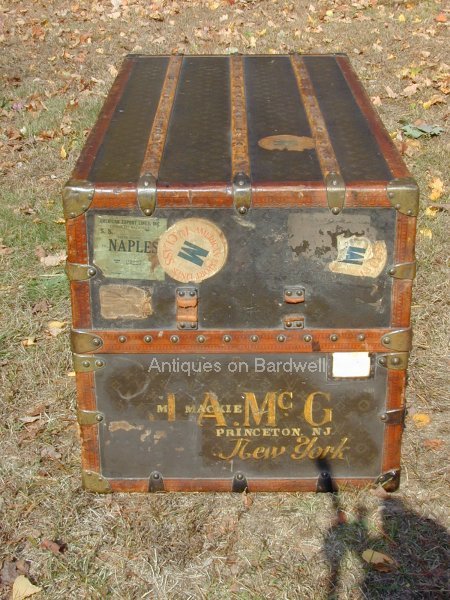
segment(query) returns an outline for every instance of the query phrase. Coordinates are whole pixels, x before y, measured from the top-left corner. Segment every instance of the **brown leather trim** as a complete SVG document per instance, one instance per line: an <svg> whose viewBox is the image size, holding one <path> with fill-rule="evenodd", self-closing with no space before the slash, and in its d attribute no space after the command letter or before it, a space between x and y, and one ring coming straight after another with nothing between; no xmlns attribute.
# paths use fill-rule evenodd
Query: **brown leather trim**
<svg viewBox="0 0 450 600"><path fill-rule="evenodd" d="M401 446L401 442L403 431L403 424L386 425L383 449L382 473L400 468ZM404 407L405 403L406 371L389 370L388 377L386 399L386 410L398 409Z"/></svg>
<svg viewBox="0 0 450 600"><path fill-rule="evenodd" d="M232 174L244 173L250 176L250 165L248 147L247 113L244 78L243 60L243 56L232 56L230 59L230 76L231 122L232 150Z"/></svg>
<svg viewBox="0 0 450 600"><path fill-rule="evenodd" d="M124 90L130 75L133 62L132 57L126 57L112 86L96 122L89 135L72 174L72 179L81 180L87 179L94 160L98 152L115 109Z"/></svg>
<svg viewBox="0 0 450 600"><path fill-rule="evenodd" d="M171 56L169 62L166 73L159 102L148 141L146 153L141 168L141 175L148 172L156 178L158 174L170 119L183 58L182 56Z"/></svg>
<svg viewBox="0 0 450 600"><path fill-rule="evenodd" d="M87 264L88 260L88 256L87 235L85 213L75 218L66 220L66 233L68 253L67 258L69 262L80 264Z"/></svg>
<svg viewBox="0 0 450 600"><path fill-rule="evenodd" d="M298 55L291 55L290 59L296 78L300 94L304 105L311 130L315 141L317 154L321 167L322 173L325 178L329 172L340 173L339 165L322 115L312 83L302 57Z"/></svg>
<svg viewBox="0 0 450 600"><path fill-rule="evenodd" d="M90 288L89 281L74 281L70 282L71 303L72 309L72 324L74 328L87 329L92 326L91 304L90 297Z"/></svg>
<svg viewBox="0 0 450 600"><path fill-rule="evenodd" d="M248 481L248 486L249 492L316 492L317 484L317 478L311 479L250 479ZM231 492L232 484L232 479L164 479L164 490L168 492ZM108 479L112 490L115 492L148 492L149 483L148 479ZM364 488L373 484L375 480L369 479L342 479L338 478L332 481L339 487L342 483L346 487Z"/></svg>
<svg viewBox="0 0 450 600"><path fill-rule="evenodd" d="M93 425L80 425L81 439L81 453L82 469L89 471L100 472L100 466L99 444L98 433L98 424ZM96 411L96 406L94 372L76 373L77 404L78 410Z"/></svg>
<svg viewBox="0 0 450 600"><path fill-rule="evenodd" d="M415 261L415 256L416 218L410 217L397 211L397 219L395 243L394 256L394 263L397 264ZM409 280L394 279L392 283L392 314L391 323L392 327L409 327L413 281Z"/></svg>
<svg viewBox="0 0 450 600"><path fill-rule="evenodd" d="M102 340L101 350L94 351L104 353L153 353L197 353L225 354L238 352L255 354L266 352L288 353L353 351L358 352L387 352L381 341L382 337L391 333L392 329L350 330L335 329L307 330L292 332L283 328L283 330L249 330L245 331L223 330L180 331L176 330L165 331L139 330L89 330L90 334ZM196 340L200 332L204 340L201 344ZM145 336L152 336L151 344L143 340ZM231 341L226 342L222 339L224 335L231 336ZM334 341L330 340L330 335L337 335L338 339ZM311 341L305 341L303 336L312 337ZM251 340L251 336L257 336L257 342ZM118 337L125 337L125 341L120 342ZM363 334L364 340L357 339ZM281 334L283 341L277 339Z"/></svg>
<svg viewBox="0 0 450 600"><path fill-rule="evenodd" d="M391 139L380 118L372 106L370 99L352 67L348 57L344 56L337 56L336 60L348 84L361 111L367 120L374 136L392 173L393 178L410 177L410 173L407 168L400 154Z"/></svg>

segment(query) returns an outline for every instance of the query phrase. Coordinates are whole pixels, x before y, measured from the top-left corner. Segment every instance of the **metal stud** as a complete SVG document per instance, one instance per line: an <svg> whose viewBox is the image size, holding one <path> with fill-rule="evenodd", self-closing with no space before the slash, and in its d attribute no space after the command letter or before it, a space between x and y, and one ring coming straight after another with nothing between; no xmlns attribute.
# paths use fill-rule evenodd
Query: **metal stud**
<svg viewBox="0 0 450 600"><path fill-rule="evenodd" d="M250 338L252 342L257 342L259 339L260 338L256 335L252 335Z"/></svg>
<svg viewBox="0 0 450 600"><path fill-rule="evenodd" d="M183 329L187 326L186 325L184 322L180 322L179 325L180 328Z"/></svg>
<svg viewBox="0 0 450 600"><path fill-rule="evenodd" d="M391 342L391 338L389 336L385 336L382 340L383 344L389 345Z"/></svg>
<svg viewBox="0 0 450 600"><path fill-rule="evenodd" d="M191 297L195 297L196 293L194 290L191 290L189 293L189 294Z"/></svg>
<svg viewBox="0 0 450 600"><path fill-rule="evenodd" d="M104 366L104 361L100 360L96 360L95 362L95 366L99 368Z"/></svg>
<svg viewBox="0 0 450 600"><path fill-rule="evenodd" d="M312 336L309 334L307 334L303 336L303 340L306 342L311 342L312 340Z"/></svg>
<svg viewBox="0 0 450 600"><path fill-rule="evenodd" d="M337 207L333 207L331 211L334 215L336 215L340 213L340 209Z"/></svg>
<svg viewBox="0 0 450 600"><path fill-rule="evenodd" d="M281 334L277 336L277 341L281 343L286 341L286 336L285 336Z"/></svg>
<svg viewBox="0 0 450 600"><path fill-rule="evenodd" d="M235 477L237 478L235 479L242 480L243 480L244 477L242 473L237 473Z"/></svg>
<svg viewBox="0 0 450 600"><path fill-rule="evenodd" d="M332 334L330 335L330 339L332 342L336 342L338 339L338 335L336 334Z"/></svg>
<svg viewBox="0 0 450 600"><path fill-rule="evenodd" d="M232 339L233 338L229 335L224 335L223 337L223 341L227 343L231 341Z"/></svg>
<svg viewBox="0 0 450 600"><path fill-rule="evenodd" d="M392 268L388 270L389 274L390 275L394 275L396 273L396 269L394 268Z"/></svg>
<svg viewBox="0 0 450 600"><path fill-rule="evenodd" d="M238 212L241 214L246 214L248 209L244 206L240 206L242 207L239 207Z"/></svg>
<svg viewBox="0 0 450 600"><path fill-rule="evenodd" d="M358 334L357 338L359 341L363 341L367 338L366 337L364 333L359 333L361 334Z"/></svg>
<svg viewBox="0 0 450 600"><path fill-rule="evenodd" d="M292 322L288 321L285 323L286 327L290 328L291 326L292 328Z"/></svg>
<svg viewBox="0 0 450 600"><path fill-rule="evenodd" d="M393 358L392 359L392 364L395 365L399 365L401 361L399 357L395 357Z"/></svg>
<svg viewBox="0 0 450 600"><path fill-rule="evenodd" d="M118 339L120 343L125 343L127 339L126 336L122 335L118 337Z"/></svg>
<svg viewBox="0 0 450 600"><path fill-rule="evenodd" d="M83 361L83 363L82 363L85 368L88 368L90 366L90 362L86 360L87 361Z"/></svg>
<svg viewBox="0 0 450 600"><path fill-rule="evenodd" d="M148 335L145 335L144 338L143 337L145 343L151 343L152 341L152 336Z"/></svg>
<svg viewBox="0 0 450 600"><path fill-rule="evenodd" d="M387 359L383 357L379 359L379 364L383 366L386 366L387 364Z"/></svg>
<svg viewBox="0 0 450 600"><path fill-rule="evenodd" d="M96 273L96 269L92 268L89 268L88 271L88 273L90 276L94 276Z"/></svg>
<svg viewBox="0 0 450 600"><path fill-rule="evenodd" d="M173 335L170 337L170 341L173 343L178 343L179 341L179 336L175 335Z"/></svg>
<svg viewBox="0 0 450 600"><path fill-rule="evenodd" d="M186 294L185 293L184 291L180 290L178 293L179 296L182 297Z"/></svg>
<svg viewBox="0 0 450 600"><path fill-rule="evenodd" d="M286 296L290 297L291 295L292 297L292 292L291 290L287 290L286 292Z"/></svg>
<svg viewBox="0 0 450 600"><path fill-rule="evenodd" d="M92 344L96 346L102 345L101 344L101 340L98 338L93 338L92 340Z"/></svg>
<svg viewBox="0 0 450 600"><path fill-rule="evenodd" d="M99 414L96 416L96 420L99 422L101 422L103 419L103 415Z"/></svg>
<svg viewBox="0 0 450 600"><path fill-rule="evenodd" d="M197 342L200 343L204 343L206 339L205 336L201 335L197 336Z"/></svg>
<svg viewBox="0 0 450 600"><path fill-rule="evenodd" d="M149 208L145 209L143 210L145 211L143 211L146 216L151 216L152 213L151 209L147 209Z"/></svg>

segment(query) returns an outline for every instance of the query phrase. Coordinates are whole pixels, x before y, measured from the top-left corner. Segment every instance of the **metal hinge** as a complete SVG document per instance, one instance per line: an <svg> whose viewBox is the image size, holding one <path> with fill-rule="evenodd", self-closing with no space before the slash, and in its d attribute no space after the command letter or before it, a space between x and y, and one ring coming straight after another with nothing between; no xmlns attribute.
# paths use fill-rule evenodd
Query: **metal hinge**
<svg viewBox="0 0 450 600"><path fill-rule="evenodd" d="M380 418L385 424L390 425L404 425L405 418L407 413L406 406L401 408L388 410L381 414Z"/></svg>
<svg viewBox="0 0 450 600"><path fill-rule="evenodd" d="M383 336L381 339L382 345L388 348L393 351L400 352L406 352L411 349L412 339L412 329L403 329L390 332Z"/></svg>
<svg viewBox="0 0 450 600"><path fill-rule="evenodd" d="M77 373L83 373L92 372L96 371L105 366L105 361L91 354L79 354L73 353L72 355L74 371Z"/></svg>
<svg viewBox="0 0 450 600"><path fill-rule="evenodd" d="M144 173L139 179L137 185L137 202L141 210L145 216L151 216L156 208L157 197L156 178L150 173Z"/></svg>
<svg viewBox="0 0 450 600"><path fill-rule="evenodd" d="M241 472L237 472L233 477L232 483L232 487L231 491L235 493L242 493L248 490L248 484L247 479L243 473Z"/></svg>
<svg viewBox="0 0 450 600"><path fill-rule="evenodd" d="M344 207L346 190L345 182L340 174L336 172L331 172L326 175L325 179L326 193L328 205L332 213L336 215L340 213Z"/></svg>
<svg viewBox="0 0 450 600"><path fill-rule="evenodd" d="M416 262L399 263L391 266L388 271L389 275L397 279L414 280L416 273Z"/></svg>
<svg viewBox="0 0 450 600"><path fill-rule="evenodd" d="M67 276L70 281L80 281L87 280L96 275L96 270L93 266L83 264L71 263L67 261L65 267L65 271Z"/></svg>
<svg viewBox="0 0 450 600"><path fill-rule="evenodd" d="M378 363L382 366L388 369L399 370L405 370L408 365L409 352L399 352L397 353L391 353L378 356Z"/></svg>
<svg viewBox="0 0 450 600"><path fill-rule="evenodd" d="M82 471L82 485L85 490L94 492L99 493L111 493L112 491L109 481L105 478L99 473L94 472L90 471Z"/></svg>
<svg viewBox="0 0 450 600"><path fill-rule="evenodd" d="M419 209L419 189L415 179L408 177L394 179L387 184L387 195L393 207L401 213L410 216L417 216Z"/></svg>
<svg viewBox="0 0 450 600"><path fill-rule="evenodd" d="M238 172L233 179L233 189L234 207L241 215L245 215L251 207L252 199L252 194L251 181L249 176L242 172Z"/></svg>
<svg viewBox="0 0 450 600"><path fill-rule="evenodd" d="M71 219L76 217L87 211L94 197L94 186L91 182L79 180L69 180L66 184L63 190L63 208L65 219Z"/></svg>
<svg viewBox="0 0 450 600"><path fill-rule="evenodd" d="M380 485L388 492L393 492L397 490L399 486L400 482L400 469L393 469L380 475L375 481L375 485Z"/></svg>
<svg viewBox="0 0 450 600"><path fill-rule="evenodd" d="M164 481L161 473L157 471L153 471L150 475L149 480L149 486L148 491L151 492L163 492L165 491L164 486Z"/></svg>
<svg viewBox="0 0 450 600"><path fill-rule="evenodd" d="M89 411L78 409L77 412L77 420L80 425L95 425L99 423L104 420L104 415L97 411Z"/></svg>
<svg viewBox="0 0 450 600"><path fill-rule="evenodd" d="M88 352L96 350L103 345L103 340L96 335L84 331L72 330L71 333L71 347L73 352L78 354L82 354Z"/></svg>

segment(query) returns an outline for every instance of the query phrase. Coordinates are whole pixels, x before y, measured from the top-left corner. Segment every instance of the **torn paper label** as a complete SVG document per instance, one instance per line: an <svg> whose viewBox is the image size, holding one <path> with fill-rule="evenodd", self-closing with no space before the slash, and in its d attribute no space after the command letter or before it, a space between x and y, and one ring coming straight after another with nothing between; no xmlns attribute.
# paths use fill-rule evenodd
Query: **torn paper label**
<svg viewBox="0 0 450 600"><path fill-rule="evenodd" d="M115 284L101 286L99 292L101 314L103 318L108 319L130 318L140 319L144 319L152 314L151 297L149 290L142 289L136 286Z"/></svg>
<svg viewBox="0 0 450 600"><path fill-rule="evenodd" d="M385 242L381 241L371 242L367 237L361 236L355 236L347 237L343 234L337 237L337 259L329 264L329 268L332 272L337 273L363 277L370 277L375 278L382 272L386 264L387 258L387 251Z"/></svg>

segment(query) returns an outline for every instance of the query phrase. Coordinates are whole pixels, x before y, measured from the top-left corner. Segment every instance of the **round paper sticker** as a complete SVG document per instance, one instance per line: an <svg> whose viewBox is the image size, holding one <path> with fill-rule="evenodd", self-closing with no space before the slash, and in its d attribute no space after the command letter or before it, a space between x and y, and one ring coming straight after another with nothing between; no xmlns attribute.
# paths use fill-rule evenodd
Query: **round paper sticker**
<svg viewBox="0 0 450 600"><path fill-rule="evenodd" d="M160 265L165 272L174 279L181 282L191 282L195 283L205 280L218 272L226 262L228 249L227 241L222 231L213 223L205 219L197 218L189 218L178 221L160 236L157 253Z"/></svg>

